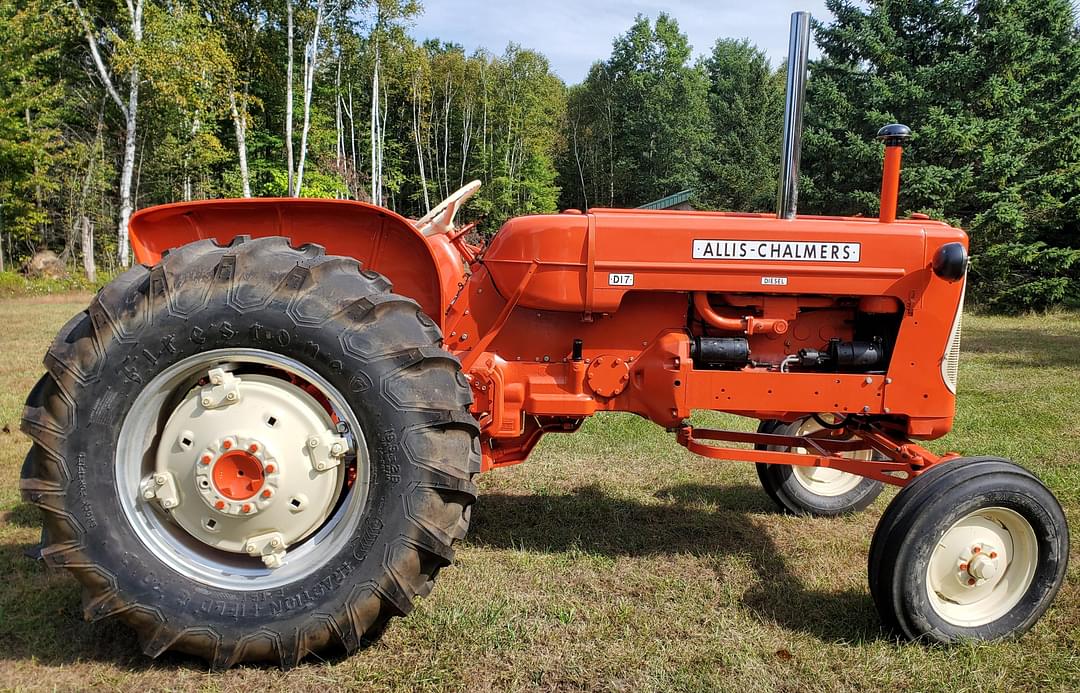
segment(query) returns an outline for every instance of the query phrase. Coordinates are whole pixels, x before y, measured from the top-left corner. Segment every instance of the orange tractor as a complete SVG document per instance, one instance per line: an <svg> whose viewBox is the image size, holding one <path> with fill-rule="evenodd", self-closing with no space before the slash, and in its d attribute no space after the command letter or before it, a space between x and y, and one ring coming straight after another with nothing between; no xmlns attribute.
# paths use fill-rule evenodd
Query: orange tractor
<svg viewBox="0 0 1080 693"><path fill-rule="evenodd" d="M830 516L862 510L889 484L902 487L881 518L869 552L869 587L884 623L903 637L941 642L1014 636L1028 629L1051 603L1065 575L1069 537L1060 504L1032 474L1002 458L937 455L915 442L945 435L953 421L967 255L965 232L922 216L894 218L904 126L884 127L885 167L880 218L797 216L794 211L808 18L794 15L779 214L597 209L513 218L482 248L469 245L454 216L478 183L459 191L418 221L361 202L300 199L220 200L143 209L130 222L137 261L64 326L45 358L47 373L28 396L23 428L34 439L21 476L24 496L44 511L43 559L68 570L82 583L86 618L118 617L135 629L148 656L173 649L202 656L218 667L259 659L291 666L311 652L357 649L426 594L468 530L479 472L523 462L544 434L573 432L596 411L630 411L664 426L688 450L707 457L755 462L764 490L784 512ZM694 408L727 412L761 420L757 433L695 429L686 422Z"/></svg>

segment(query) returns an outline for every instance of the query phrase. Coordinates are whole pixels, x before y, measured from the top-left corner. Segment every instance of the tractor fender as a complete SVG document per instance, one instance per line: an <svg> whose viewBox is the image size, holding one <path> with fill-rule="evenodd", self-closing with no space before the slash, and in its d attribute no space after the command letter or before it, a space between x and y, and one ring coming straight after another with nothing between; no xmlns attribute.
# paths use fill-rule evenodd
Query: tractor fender
<svg viewBox="0 0 1080 693"><path fill-rule="evenodd" d="M443 235L425 237L405 218L387 209L363 202L347 200L292 198L253 198L212 200L168 204L144 209L132 215L129 225L131 243L137 262L148 265L157 264L165 251L202 239L213 239L224 245L240 234L253 237L280 236L289 238L295 247L309 242L323 246L329 254L355 258L367 269L379 272L392 282L394 292L417 301L426 314L442 326L446 306L456 293L465 276L463 261Z"/></svg>

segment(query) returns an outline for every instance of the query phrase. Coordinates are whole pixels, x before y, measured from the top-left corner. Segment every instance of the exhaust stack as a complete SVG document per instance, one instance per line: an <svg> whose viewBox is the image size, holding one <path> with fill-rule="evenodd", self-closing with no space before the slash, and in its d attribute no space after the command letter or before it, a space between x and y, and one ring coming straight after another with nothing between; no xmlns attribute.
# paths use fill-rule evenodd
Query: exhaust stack
<svg viewBox="0 0 1080 693"><path fill-rule="evenodd" d="M802 120L807 74L808 53L810 40L809 31L810 14L806 12L794 12L791 16L791 23L789 43L781 164L777 200L777 217L783 219L795 219L797 207L801 143Z"/></svg>

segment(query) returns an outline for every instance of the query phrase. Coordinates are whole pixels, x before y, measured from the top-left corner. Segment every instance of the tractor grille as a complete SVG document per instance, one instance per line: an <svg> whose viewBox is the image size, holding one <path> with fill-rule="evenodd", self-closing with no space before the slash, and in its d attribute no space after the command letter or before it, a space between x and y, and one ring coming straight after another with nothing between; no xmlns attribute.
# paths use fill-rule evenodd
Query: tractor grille
<svg viewBox="0 0 1080 693"><path fill-rule="evenodd" d="M957 391L958 374L960 353L961 328L964 300L966 292L966 281L955 316L941 365L941 371L944 382L950 391L955 395Z"/></svg>

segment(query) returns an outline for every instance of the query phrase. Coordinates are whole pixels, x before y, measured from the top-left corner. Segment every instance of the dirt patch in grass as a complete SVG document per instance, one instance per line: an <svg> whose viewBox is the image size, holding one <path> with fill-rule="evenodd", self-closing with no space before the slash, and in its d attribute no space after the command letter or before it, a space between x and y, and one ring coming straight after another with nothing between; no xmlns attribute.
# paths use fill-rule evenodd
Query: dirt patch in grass
<svg viewBox="0 0 1080 693"><path fill-rule="evenodd" d="M632 416L597 416L577 435L547 438L530 463L484 476L471 535L433 592L408 618L396 620L380 641L352 657L307 662L291 672L253 666L209 674L202 662L170 654L153 662L142 656L132 635L117 623L83 623L77 585L66 573L51 572L22 556L38 539L38 511L19 500L16 478L29 442L17 429L23 399L42 371L41 358L49 341L66 319L85 307L87 296L0 300L0 432L0 492L0 688L80 688L216 690L458 690L791 690L1080 690L1080 565L1074 550L1067 582L1055 606L1032 632L1018 642L941 648L897 643L882 632L865 584L865 559L874 526L893 492L886 492L867 512L851 518L812 520L777 515L748 465L702 460L686 453L663 431ZM1075 410L1080 401L1080 316L1060 315L1043 318L968 318L956 432L932 445L937 449L1009 455L1039 473L1062 499L1074 528L1080 528L1080 435ZM750 427L752 423L702 413L700 420Z"/></svg>

